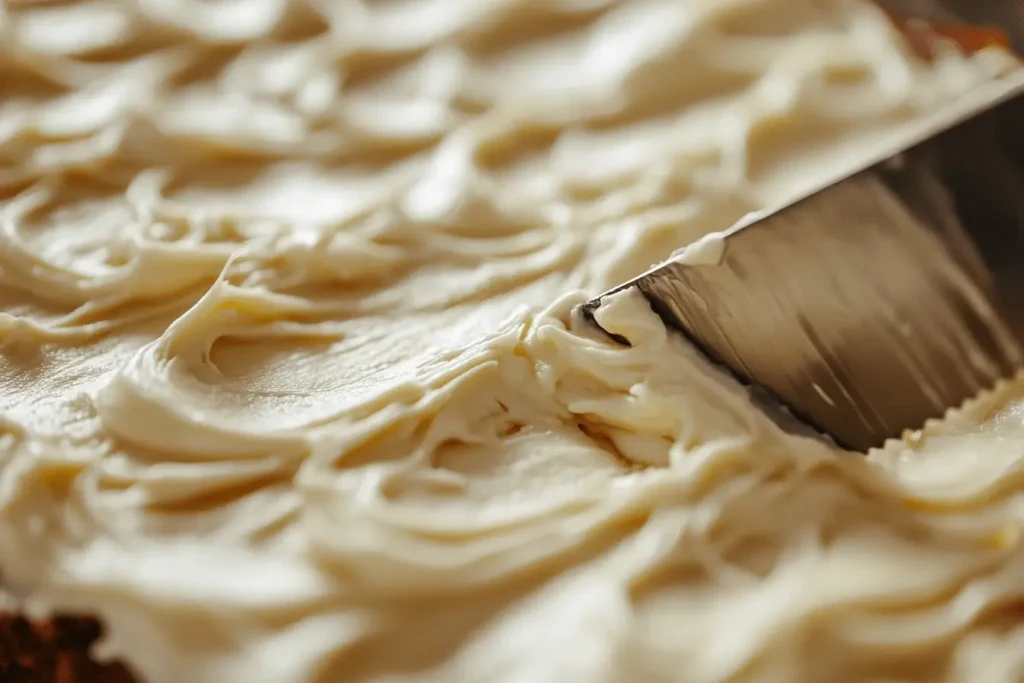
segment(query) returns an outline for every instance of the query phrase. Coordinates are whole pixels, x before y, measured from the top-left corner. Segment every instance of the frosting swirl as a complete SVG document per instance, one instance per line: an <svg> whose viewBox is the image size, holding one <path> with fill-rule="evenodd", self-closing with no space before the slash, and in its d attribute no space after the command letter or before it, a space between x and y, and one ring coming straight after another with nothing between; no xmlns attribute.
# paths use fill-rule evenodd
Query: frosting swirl
<svg viewBox="0 0 1024 683"><path fill-rule="evenodd" d="M0 21L0 346L0 572L32 609L76 609L100 615L110 628L103 653L124 657L148 683L484 681L1015 681L1024 671L1019 618L1022 574L1018 390L1009 385L911 441L855 460L779 430L734 386L627 294L600 309L601 325L634 341L620 348L572 318L573 305L788 192L826 165L1017 63L997 48L966 57L947 49L927 65L914 56L880 11L866 2L791 0L672 1L550 0L427 1L145 0L125 2L7 3Z"/></svg>

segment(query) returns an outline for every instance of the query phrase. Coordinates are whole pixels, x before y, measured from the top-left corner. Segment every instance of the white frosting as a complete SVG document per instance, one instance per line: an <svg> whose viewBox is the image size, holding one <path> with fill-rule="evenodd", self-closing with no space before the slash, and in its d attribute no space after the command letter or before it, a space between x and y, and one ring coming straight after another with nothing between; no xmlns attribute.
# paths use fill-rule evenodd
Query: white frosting
<svg viewBox="0 0 1024 683"><path fill-rule="evenodd" d="M124 657L147 683L462 682L861 681L1017 681L1024 666L1024 632L1011 610L1024 592L1024 552L1017 542L1024 504L1017 403L980 431L963 415L940 435L857 460L777 430L737 386L703 361L630 294L600 308L600 324L633 342L622 348L571 317L571 307L750 211L770 205L867 141L1012 66L998 50L920 64L873 5L843 0L629 0L224 1L80 2L73 11L11 2L0 20L0 189L3 199L0 232L0 574L31 610L70 609L101 615L109 629L101 653Z"/></svg>
<svg viewBox="0 0 1024 683"><path fill-rule="evenodd" d="M725 254L727 236L725 231L716 231L703 236L692 243L673 252L671 260L682 265L691 266L719 265Z"/></svg>

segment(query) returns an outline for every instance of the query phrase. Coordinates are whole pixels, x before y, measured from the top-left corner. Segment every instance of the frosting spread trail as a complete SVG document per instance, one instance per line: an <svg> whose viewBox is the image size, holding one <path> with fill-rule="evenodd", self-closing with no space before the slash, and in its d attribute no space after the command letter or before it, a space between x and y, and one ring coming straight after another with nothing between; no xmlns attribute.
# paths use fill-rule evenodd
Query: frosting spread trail
<svg viewBox="0 0 1024 683"><path fill-rule="evenodd" d="M137 3L6 3L0 27L0 574L29 610L74 610L100 615L110 630L99 654L125 658L148 683L619 681L1018 681L1023 675L1021 504L1019 388L1011 384L910 440L860 460L777 430L739 388L668 331L642 302L623 294L598 311L601 326L632 341L619 347L572 317L572 306L780 197L887 131L1016 65L995 47L965 58L950 47L926 64L916 57L878 9L866 2L793 0L525 0L378 2L144 0Z"/></svg>

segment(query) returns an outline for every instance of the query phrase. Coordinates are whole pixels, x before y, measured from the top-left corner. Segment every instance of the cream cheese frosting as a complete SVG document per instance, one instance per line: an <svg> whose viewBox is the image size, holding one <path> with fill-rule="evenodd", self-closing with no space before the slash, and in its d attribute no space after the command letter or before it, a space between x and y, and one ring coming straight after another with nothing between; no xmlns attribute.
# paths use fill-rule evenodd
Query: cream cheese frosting
<svg viewBox="0 0 1024 683"><path fill-rule="evenodd" d="M861 458L782 432L753 406L746 392L680 340L634 295L622 294L598 311L600 325L631 340L620 347L572 316L572 307L749 212L771 204L877 136L1016 66L1010 55L988 48L968 58L946 48L932 64L919 61L874 5L850 0L387 0L153 0L40 4L8 0L0 19L0 575L30 611L73 610L101 616L109 631L99 654L124 658L146 683L459 682L942 681L1008 683L1024 679L1023 390L1012 382L913 437Z"/></svg>

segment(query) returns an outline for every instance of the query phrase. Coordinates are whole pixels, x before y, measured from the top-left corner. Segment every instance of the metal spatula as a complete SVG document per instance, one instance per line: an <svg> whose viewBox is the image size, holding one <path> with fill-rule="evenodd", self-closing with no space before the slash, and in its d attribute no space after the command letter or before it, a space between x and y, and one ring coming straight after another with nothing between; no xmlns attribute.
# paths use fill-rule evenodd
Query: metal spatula
<svg viewBox="0 0 1024 683"><path fill-rule="evenodd" d="M751 216L717 236L720 258L695 257L692 249L583 305L580 312L590 321L605 297L630 287L640 291L667 325L683 334L712 360L725 366L741 381L767 391L796 416L846 449L867 450L939 416L1013 373L1024 361L1012 319L1004 311L1018 308L1013 293L1024 291L1024 258L1014 254L1024 234L1024 155L1020 146L1024 124L1024 69L984 86L913 130L898 130L854 167L842 169L784 207Z"/></svg>

